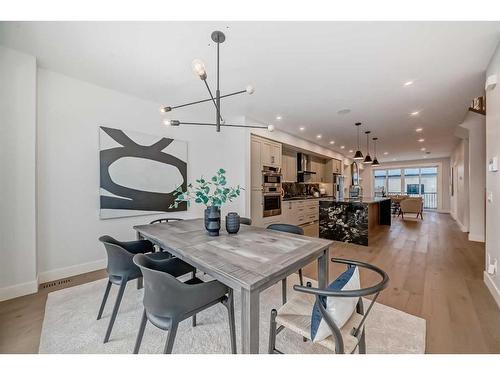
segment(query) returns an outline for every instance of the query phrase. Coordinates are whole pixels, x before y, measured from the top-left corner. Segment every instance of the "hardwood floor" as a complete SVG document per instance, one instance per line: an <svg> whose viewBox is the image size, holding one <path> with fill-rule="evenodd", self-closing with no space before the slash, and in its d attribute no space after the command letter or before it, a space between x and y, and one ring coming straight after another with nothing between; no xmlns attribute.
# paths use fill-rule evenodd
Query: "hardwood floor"
<svg viewBox="0 0 500 375"><path fill-rule="evenodd" d="M393 219L392 227L382 227L375 236L368 247L349 244L338 243L329 251L331 256L361 260L374 264L385 270L390 278L390 285L379 297L378 302L426 319L427 323L426 353L500 353L500 311L483 282L484 256L484 244L467 240L467 234L460 231L449 214L424 213L424 221ZM364 271L361 275L363 285L377 282L377 276ZM330 264L331 279L345 269L341 266ZM304 271L305 275L315 278L316 274L315 266L310 265Z"/></svg>
<svg viewBox="0 0 500 375"><path fill-rule="evenodd" d="M427 335L426 352L431 353L500 353L500 311L483 282L484 254L484 244L468 241L466 233L462 233L448 214L424 213L424 221L394 219L392 227L383 227L376 233L369 247L340 243L336 243L329 254L336 257L356 259L373 263L386 271L391 279L389 287L380 295L379 302L427 319ZM73 277L69 283L51 285L35 294L7 301L0 302L0 353L37 353L47 294L51 291L92 281L106 276L103 270L87 274ZM366 272L361 272L363 286L376 281L376 278ZM316 278L316 264L304 268L305 276ZM340 266L331 264L331 279L344 269Z"/></svg>

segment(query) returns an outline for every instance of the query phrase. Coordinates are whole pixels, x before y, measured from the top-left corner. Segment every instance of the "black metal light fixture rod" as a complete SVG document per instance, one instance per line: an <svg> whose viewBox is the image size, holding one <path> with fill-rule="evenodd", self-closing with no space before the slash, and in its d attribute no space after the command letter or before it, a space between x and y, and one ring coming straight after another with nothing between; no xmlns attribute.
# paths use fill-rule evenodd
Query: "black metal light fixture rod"
<svg viewBox="0 0 500 375"><path fill-rule="evenodd" d="M211 101L214 99L212 98L207 98L209 99L205 99L188 103L176 106L169 107L171 108L171 110L188 106L206 102ZM246 92L246 90L242 90L240 91L234 92L229 94L221 95L220 97L221 99L224 98L236 95L241 94Z"/></svg>
<svg viewBox="0 0 500 375"><path fill-rule="evenodd" d="M219 124L219 126L231 127L244 128L253 128L268 129L268 127L266 126L250 125L230 124ZM209 126L213 126L217 127L217 123L211 123L191 122L186 122L180 121L179 124L182 125L188 125Z"/></svg>
<svg viewBox="0 0 500 375"><path fill-rule="evenodd" d="M220 132L221 119L220 118L220 92L219 71L219 50L220 45L219 38L216 44L217 44L217 71L216 78L217 82L216 93L216 121L217 127L215 131Z"/></svg>
<svg viewBox="0 0 500 375"><path fill-rule="evenodd" d="M212 101L217 111L219 109L217 104L215 100L211 90L206 80L203 80L208 91ZM220 114L220 109L219 112L219 116L221 121L223 121L222 116Z"/></svg>

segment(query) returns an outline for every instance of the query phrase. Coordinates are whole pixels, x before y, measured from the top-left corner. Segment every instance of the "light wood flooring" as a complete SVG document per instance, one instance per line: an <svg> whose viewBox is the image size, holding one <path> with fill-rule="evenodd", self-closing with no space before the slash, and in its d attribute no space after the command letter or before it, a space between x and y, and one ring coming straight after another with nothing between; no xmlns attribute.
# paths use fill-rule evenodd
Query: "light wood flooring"
<svg viewBox="0 0 500 375"><path fill-rule="evenodd" d="M426 319L427 323L426 353L500 353L500 311L483 282L484 254L484 244L469 241L448 214L426 213L423 221L394 219L392 227L381 227L372 239L370 246L366 247L349 244L337 243L331 248L330 256L355 259L370 262L384 269L391 277L390 286L379 296L379 302ZM97 271L71 278L70 282L46 286L35 294L18 298L0 303L0 353L37 353L47 294L55 290L88 282L105 277L105 271ZM310 265L303 271L306 276L316 278L316 265ZM362 273L362 284L367 285L377 279L366 273ZM340 266L331 264L331 279L344 269Z"/></svg>

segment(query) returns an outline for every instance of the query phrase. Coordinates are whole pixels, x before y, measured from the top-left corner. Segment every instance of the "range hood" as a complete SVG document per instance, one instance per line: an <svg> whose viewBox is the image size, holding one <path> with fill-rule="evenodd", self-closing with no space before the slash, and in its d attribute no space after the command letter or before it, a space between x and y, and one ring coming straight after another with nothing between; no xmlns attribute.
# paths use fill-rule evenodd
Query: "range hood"
<svg viewBox="0 0 500 375"><path fill-rule="evenodd" d="M310 160L309 155L300 152L298 153L297 154L297 176L298 182L304 182L304 175L312 175L317 173L309 170L310 164Z"/></svg>

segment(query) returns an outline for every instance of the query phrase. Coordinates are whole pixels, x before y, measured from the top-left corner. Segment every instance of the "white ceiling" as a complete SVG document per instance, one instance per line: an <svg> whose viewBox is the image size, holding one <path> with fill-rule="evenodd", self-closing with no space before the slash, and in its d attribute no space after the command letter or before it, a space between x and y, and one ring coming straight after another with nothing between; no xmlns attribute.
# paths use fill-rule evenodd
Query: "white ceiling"
<svg viewBox="0 0 500 375"><path fill-rule="evenodd" d="M214 29L226 32L227 40L221 47L221 80L222 94L242 89L250 82L256 87L256 94L230 98L223 102L222 110L226 117L244 115L265 123L273 123L277 128L339 151L342 144L347 150L356 148L355 122L359 121L379 139L378 154L381 161L421 159L423 155L419 148L426 147L433 157L448 156L456 142L452 130L464 119L470 99L483 93L485 69L500 39L500 22L192 22L2 22L0 26L0 44L36 55L40 66L83 80L168 105L174 105L207 97L206 90L191 71L191 60L201 58L207 67L210 85L214 87L215 49L209 35ZM213 115L211 104L205 104L195 114L184 111L172 112L173 119L209 121ZM413 130L422 126L424 143L416 142L420 136ZM348 115L336 114L341 109L351 109ZM404 87L403 83L413 79L414 85ZM420 115L413 117L408 114L418 110ZM362 137L363 153L365 149L366 138ZM284 116L280 122L275 119L278 114ZM316 139L316 134L322 134L322 140ZM335 140L335 146L329 145L329 140ZM298 131L301 126L307 127L305 131Z"/></svg>

